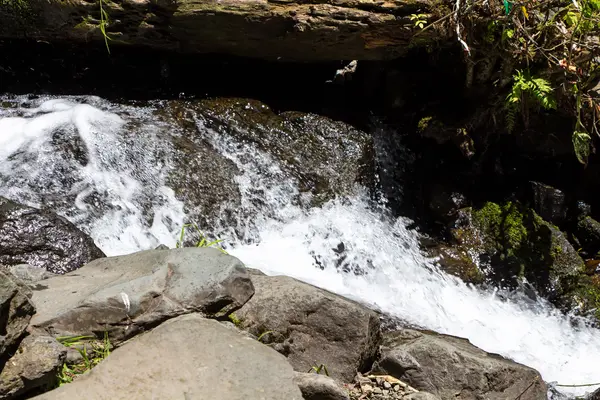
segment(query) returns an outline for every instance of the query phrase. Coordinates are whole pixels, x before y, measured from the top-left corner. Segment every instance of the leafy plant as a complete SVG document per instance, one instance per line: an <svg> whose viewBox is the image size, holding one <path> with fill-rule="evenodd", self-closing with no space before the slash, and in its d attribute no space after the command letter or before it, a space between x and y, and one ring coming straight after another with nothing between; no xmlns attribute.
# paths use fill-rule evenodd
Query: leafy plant
<svg viewBox="0 0 600 400"><path fill-rule="evenodd" d="M103 0L99 0L100 18L99 28L104 38L105 45L109 54L110 54L110 50L108 42L110 40L112 40L109 36L106 30L106 29L109 24L109 18L108 13L104 10L103 5Z"/></svg>
<svg viewBox="0 0 600 400"><path fill-rule="evenodd" d="M264 332L260 335L258 336L257 340L260 342L262 338L266 336L268 334L273 333L273 331L266 331Z"/></svg>
<svg viewBox="0 0 600 400"><path fill-rule="evenodd" d="M420 29L424 28L427 22L427 19L428 15L426 14L411 14L409 17L411 21L414 21L416 27Z"/></svg>
<svg viewBox="0 0 600 400"><path fill-rule="evenodd" d="M92 336L82 336L60 337L56 339L66 347L75 347L80 354L82 358L80 362L71 365L64 363L57 377L57 385L61 386L65 384L73 382L77 377L89 371L109 356L112 346L107 333L105 331L103 341L88 341L96 338ZM91 346L90 351L88 351L87 344Z"/></svg>
<svg viewBox="0 0 600 400"><path fill-rule="evenodd" d="M181 229L179 239L176 244L176 248L182 248L184 245L184 240L185 232L187 228L194 228L196 232L197 232L199 236L199 240L194 247L214 247L216 248L225 254L228 254L225 250L220 247L215 245L223 241L222 239L216 240L209 242L206 237L198 227L196 224L184 224Z"/></svg>
<svg viewBox="0 0 600 400"><path fill-rule="evenodd" d="M324 364L317 365L316 361L314 364L308 372L309 373L314 372L320 375L321 371L324 371L325 375L328 376L329 376L329 374L327 368Z"/></svg>
<svg viewBox="0 0 600 400"><path fill-rule="evenodd" d="M556 101L553 95L553 90L549 82L542 78L533 78L528 71L519 71L519 69L513 77L513 84L510 92L506 98L507 120L507 124L509 132L514 131L515 121L515 115L519 107L525 123L527 126L529 108L532 102L540 106L544 109L556 109Z"/></svg>

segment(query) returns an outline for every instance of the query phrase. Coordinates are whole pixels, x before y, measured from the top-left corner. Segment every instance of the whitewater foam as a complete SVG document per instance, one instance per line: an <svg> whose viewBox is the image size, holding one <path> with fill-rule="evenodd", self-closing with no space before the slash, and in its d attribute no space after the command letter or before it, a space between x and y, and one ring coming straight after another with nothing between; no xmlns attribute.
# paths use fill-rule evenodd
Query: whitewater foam
<svg viewBox="0 0 600 400"><path fill-rule="evenodd" d="M383 206L374 205L360 186L350 198L331 201L318 208L307 208L294 181L268 156L249 144L237 143L232 138L212 132L199 124L200 131L224 155L237 164L241 173L237 178L242 197L239 215L252 215L252 219L239 217L237 227L217 226L228 251L249 265L270 274L286 274L371 305L412 324L440 332L469 338L474 344L488 351L498 353L539 370L546 381L570 384L581 384L600 381L597 362L600 358L600 332L583 324L575 328L570 320L544 301L518 301L499 296L498 292L478 290L440 271L418 249L418 234L406 228L409 220L391 218ZM164 183L164 176L170 167L168 142L161 139L170 130L154 119L148 109L111 104L95 98L40 101L35 108L0 110L0 194L36 206L49 206L75 223L91 235L99 246L109 255L123 254L154 247L161 242L173 247L178 229L185 220L183 205ZM67 156L51 143L58 136L66 142L83 141L86 156ZM344 272L341 264L362 266L366 273L360 275ZM581 394L594 388L560 388L569 395ZM346 258L340 260L340 242Z"/></svg>

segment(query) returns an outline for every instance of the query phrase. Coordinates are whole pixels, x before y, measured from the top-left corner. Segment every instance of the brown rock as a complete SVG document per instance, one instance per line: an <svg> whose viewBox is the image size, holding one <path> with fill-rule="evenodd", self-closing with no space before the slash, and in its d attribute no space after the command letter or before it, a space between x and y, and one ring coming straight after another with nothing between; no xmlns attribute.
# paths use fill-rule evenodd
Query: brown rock
<svg viewBox="0 0 600 400"><path fill-rule="evenodd" d="M368 60L396 58L406 52L417 29L409 16L417 12L427 15L428 2L424 0L392 0L377 2L370 0L343 0L327 3L322 1L226 0L217 1L191 0L173 1L118 0L103 2L103 9L110 19L106 30L112 39L110 45L139 45L155 48L197 53L223 53L260 58L309 61L326 60ZM50 41L96 41L100 43L104 40L99 28L100 11L97 3L78 0L67 2L52 0L48 2L26 2L26 11L19 8L20 2L3 2L0 6L0 38L26 38ZM437 35L434 29L429 29L418 36L420 42L426 41Z"/></svg>

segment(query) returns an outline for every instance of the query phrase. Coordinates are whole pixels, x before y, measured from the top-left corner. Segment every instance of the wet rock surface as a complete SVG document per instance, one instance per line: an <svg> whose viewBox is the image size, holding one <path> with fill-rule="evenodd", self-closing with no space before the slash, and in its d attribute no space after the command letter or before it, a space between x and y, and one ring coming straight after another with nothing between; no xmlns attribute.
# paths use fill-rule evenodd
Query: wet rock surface
<svg viewBox="0 0 600 400"><path fill-rule="evenodd" d="M566 237L557 227L545 221L532 210L513 202L499 204L487 202L481 208L461 210L451 231L454 239L460 248L473 252L479 264L486 266L486 277L492 282L516 286L520 278L526 278L542 294L550 299L559 301L561 296L569 294L576 286L583 268L583 261Z"/></svg>
<svg viewBox="0 0 600 400"><path fill-rule="evenodd" d="M0 264L8 265L27 264L35 267L42 268L54 273L64 273L74 270L95 259L104 257L104 253L95 245L92 239L67 220L49 211L41 210L23 205L4 198L0 197Z"/></svg>
<svg viewBox="0 0 600 400"><path fill-rule="evenodd" d="M173 108L175 113L184 113L186 108L195 113L205 126L244 143L251 143L280 162L283 169L298 180L300 191L311 193L314 197L313 204L319 204L337 195L353 193L356 183L373 189L375 181L375 164L372 138L367 134L356 129L347 124L316 115L296 112L275 113L267 106L257 101L245 99L216 99L187 104L183 103Z"/></svg>

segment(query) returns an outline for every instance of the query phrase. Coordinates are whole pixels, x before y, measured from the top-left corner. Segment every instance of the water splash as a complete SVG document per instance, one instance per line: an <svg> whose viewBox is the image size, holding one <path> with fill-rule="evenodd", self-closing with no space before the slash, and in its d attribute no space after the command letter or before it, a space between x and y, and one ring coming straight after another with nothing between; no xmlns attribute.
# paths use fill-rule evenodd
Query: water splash
<svg viewBox="0 0 600 400"><path fill-rule="evenodd" d="M413 324L440 332L469 338L474 344L488 351L498 353L539 370L546 381L576 384L600 381L596 365L600 355L600 332L583 324L577 326L544 301L507 299L496 291L481 291L439 271L418 249L418 234L406 228L409 221L390 217L383 206L373 204L360 187L353 197L331 201L319 208L306 208L307 200L298 190L296 182L280 169L274 160L254 147L214 133L200 125L199 129L220 152L237 164L241 173L236 179L242 194L242 200L235 226L217 226L216 231L227 240L227 249L247 264L271 274L286 274L371 305ZM173 129L156 120L150 108L137 108L111 104L95 98L42 101L34 108L0 109L0 194L32 205L53 208L89 233L107 254L120 254L151 248L161 242L173 247L178 227L184 222L183 204L175 199L173 191L163 183L170 167L169 142L163 138ZM561 388L566 395L582 394L593 388ZM367 273L359 274L345 266L357 265Z"/></svg>
<svg viewBox="0 0 600 400"><path fill-rule="evenodd" d="M0 109L0 160L0 194L36 207L48 208L67 218L93 237L97 245L108 255L116 255L154 247L161 243L175 245L175 233L185 217L182 203L176 200L173 191L164 184L164 176L169 167L168 142L162 138L167 128L149 120L152 116L149 110L113 105L93 97L65 99L51 99L39 102L38 107L31 107L31 102L22 97L6 101L19 107ZM127 123L133 119L138 123L134 126Z"/></svg>

